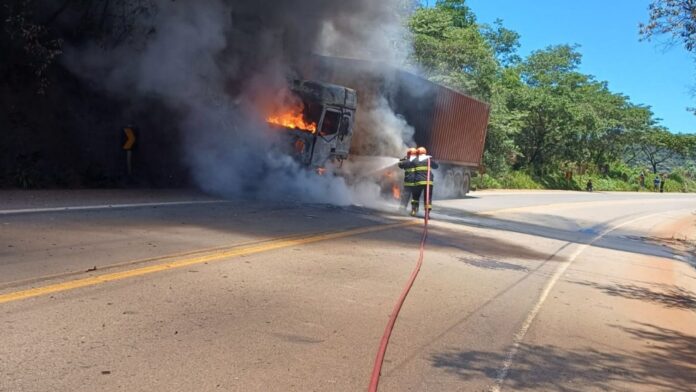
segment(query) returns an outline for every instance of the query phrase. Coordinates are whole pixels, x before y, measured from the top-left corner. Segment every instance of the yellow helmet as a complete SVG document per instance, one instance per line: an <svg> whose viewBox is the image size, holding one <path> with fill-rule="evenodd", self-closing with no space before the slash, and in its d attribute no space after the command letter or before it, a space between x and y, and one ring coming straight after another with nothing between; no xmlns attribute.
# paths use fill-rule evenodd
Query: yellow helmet
<svg viewBox="0 0 696 392"><path fill-rule="evenodd" d="M417 152L419 155L423 155L427 154L427 151L425 147L418 147Z"/></svg>

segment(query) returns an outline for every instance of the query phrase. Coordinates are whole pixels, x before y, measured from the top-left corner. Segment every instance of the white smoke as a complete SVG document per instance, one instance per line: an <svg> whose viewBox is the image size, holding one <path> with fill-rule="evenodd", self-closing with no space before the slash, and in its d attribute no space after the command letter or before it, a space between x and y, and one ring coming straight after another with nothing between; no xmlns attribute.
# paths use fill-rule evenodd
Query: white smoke
<svg viewBox="0 0 696 392"><path fill-rule="evenodd" d="M278 2L267 0L208 0L192 2L159 0L154 2L152 11L140 20L137 31L148 31L147 36L109 50L90 45L68 49L66 63L77 74L121 97L139 96L158 99L177 115L162 127L176 127L183 138L183 153L196 183L205 190L223 195L288 199L344 205L352 203L368 204L379 191L378 186L359 182L349 187L344 180L329 173L320 177L273 148L274 137L263 120L258 102L276 99L278 90L283 92L293 58L314 51L365 56L371 60L401 62L409 55L403 51L403 42L407 38L400 15L394 11L403 0L362 0L353 2L314 0ZM358 115L360 128L371 127L374 131L360 139L367 151L396 156L403 154L405 142L412 138L414 130L392 112L384 99Z"/></svg>
<svg viewBox="0 0 696 392"><path fill-rule="evenodd" d="M360 151L371 155L397 157L403 156L406 149L413 144L413 139L415 131L413 127L409 125L403 117L396 115L383 96L378 96L377 98L360 106L361 111L355 126L356 132L353 147Z"/></svg>
<svg viewBox="0 0 696 392"><path fill-rule="evenodd" d="M372 1L369 7L372 12L346 12L337 18L324 21L321 26L321 31L315 52L322 55L378 61L403 67L409 64L412 52L411 38L408 30L404 28L404 21L413 9L414 2L399 0L389 0L385 1Z"/></svg>

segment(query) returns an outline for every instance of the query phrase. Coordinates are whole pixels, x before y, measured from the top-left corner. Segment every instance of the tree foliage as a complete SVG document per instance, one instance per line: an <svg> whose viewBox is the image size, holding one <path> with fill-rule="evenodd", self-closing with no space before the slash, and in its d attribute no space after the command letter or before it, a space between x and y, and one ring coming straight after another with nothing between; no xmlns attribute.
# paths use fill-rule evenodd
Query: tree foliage
<svg viewBox="0 0 696 392"><path fill-rule="evenodd" d="M688 51L693 52L696 47L696 2L692 0L653 0L649 7L649 20L646 24L640 23L640 33L642 38L648 40L656 36L663 35L668 35L675 42L681 42Z"/></svg>
<svg viewBox="0 0 696 392"><path fill-rule="evenodd" d="M470 9L460 0L445 0L437 2L434 8L421 8L415 11L409 22L414 42L414 54L417 62L431 79L469 93L480 98L486 99L490 98L497 65L493 52L481 33Z"/></svg>
<svg viewBox="0 0 696 392"><path fill-rule="evenodd" d="M496 19L493 25L485 25L481 26L481 31L488 44L494 52L497 59L501 66L505 67L519 63L521 59L517 52L520 46L520 35L515 31L505 28L501 19Z"/></svg>
<svg viewBox="0 0 696 392"><path fill-rule="evenodd" d="M422 7L413 14L409 25L415 38L415 59L432 79L491 102L491 116L484 155L484 164L491 175L502 175L512 169L528 171L539 178L574 169L607 172L612 165L648 165L653 172L665 170L679 162L694 158L696 136L672 134L659 126L648 106L634 104L623 94L612 92L607 84L579 71L583 56L576 45L557 45L534 51L523 59L518 53L520 35L504 26L500 19L492 25L480 25L463 0L438 1L433 7ZM662 0L654 2L651 8L654 22L642 28L645 38L656 32L666 33L666 23L678 23L684 33L682 38L691 40L693 27L688 22L693 14L691 1ZM677 9L686 14L676 14Z"/></svg>
<svg viewBox="0 0 696 392"><path fill-rule="evenodd" d="M650 167L653 173L657 173L661 170L667 170L671 168L664 166L675 160L693 158L694 148L694 135L688 135L674 134L660 127L652 127L652 128L641 130L634 133L632 138L627 146L633 153L632 157L636 157L640 160L644 160Z"/></svg>
<svg viewBox="0 0 696 392"><path fill-rule="evenodd" d="M137 35L142 37L148 35L146 31L134 32L136 17L157 11L153 0L66 0L47 2L40 2L36 0L7 0L0 8L0 46L3 54L8 54L9 60L0 62L0 75L6 80L11 78L22 86L35 86L38 93L44 93L49 85L48 71L62 53L65 43L76 46L87 40L94 41L105 47L115 47Z"/></svg>
<svg viewBox="0 0 696 392"><path fill-rule="evenodd" d="M692 0L653 0L649 7L649 22L639 24L641 39L649 41L656 36L669 36L667 42L672 45L681 43L686 50L693 53L696 48L696 1ZM688 107L686 110L696 115L696 107ZM694 95L694 88L692 87L692 95Z"/></svg>

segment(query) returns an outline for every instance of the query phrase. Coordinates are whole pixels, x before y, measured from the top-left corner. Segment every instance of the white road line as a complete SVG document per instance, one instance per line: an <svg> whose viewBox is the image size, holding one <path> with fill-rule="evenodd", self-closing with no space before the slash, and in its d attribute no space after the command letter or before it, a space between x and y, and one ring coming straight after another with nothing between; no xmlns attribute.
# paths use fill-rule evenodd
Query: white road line
<svg viewBox="0 0 696 392"><path fill-rule="evenodd" d="M568 260L562 263L548 282L544 288L537 302L530 312L522 325L521 329L515 334L512 347L508 353L504 362L503 366L499 371L495 383L490 389L491 392L501 392L503 384L521 344L533 322L551 291L561 277L577 257L589 247L609 233L627 225L659 215L663 215L664 212L647 215L622 223L607 229L600 233L590 241L577 247L575 251Z"/></svg>
<svg viewBox="0 0 696 392"><path fill-rule="evenodd" d="M73 211L98 210L109 209L119 209L143 207L174 206L183 205L209 204L222 203L228 203L231 201L221 200L201 200L199 201L191 200L189 201L163 202L145 203L118 204L102 205L80 206L53 207L49 208L14 209L6 210L0 210L0 215L8 215L34 213L56 212Z"/></svg>

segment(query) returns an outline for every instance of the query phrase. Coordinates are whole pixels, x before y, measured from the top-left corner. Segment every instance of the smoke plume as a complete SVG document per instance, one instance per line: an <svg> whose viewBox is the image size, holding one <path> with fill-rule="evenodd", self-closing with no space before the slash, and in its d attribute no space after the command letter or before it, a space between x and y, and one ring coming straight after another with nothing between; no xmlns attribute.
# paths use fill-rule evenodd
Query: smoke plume
<svg viewBox="0 0 696 392"><path fill-rule="evenodd" d="M356 199L354 193L365 194L365 184L360 185L360 192L352 192L343 179L330 173L320 177L273 149L274 138L264 121L263 106L283 100L288 78L293 76L294 65L313 53L378 61L399 65L404 64L408 54L408 36L403 28L404 0L287 0L216 0L188 1L155 0L145 3L148 8L134 23L132 31L143 32L124 44L106 49L95 44L69 48L66 63L70 69L111 93L123 97L145 97L160 101L178 115L162 126L176 127L185 147L185 159L197 184L205 190L228 196L245 196L333 203L342 205L366 201ZM364 153L399 156L414 131L391 111L386 101L377 99L356 116L359 120L355 148ZM379 191L374 187L369 187L372 194Z"/></svg>

